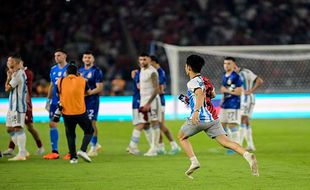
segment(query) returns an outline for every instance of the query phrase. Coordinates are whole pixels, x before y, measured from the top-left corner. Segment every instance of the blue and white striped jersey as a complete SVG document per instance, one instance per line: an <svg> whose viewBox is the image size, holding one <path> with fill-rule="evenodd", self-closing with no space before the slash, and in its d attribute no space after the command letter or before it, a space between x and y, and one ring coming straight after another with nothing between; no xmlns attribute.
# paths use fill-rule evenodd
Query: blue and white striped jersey
<svg viewBox="0 0 310 190"><path fill-rule="evenodd" d="M242 85L244 90L248 90L252 89L255 83L256 78L257 80L257 75L252 72L252 71L248 69L242 68L239 73L241 79L243 83L243 85ZM249 95L244 95L244 93L242 93L241 100L241 104L247 103L251 103L254 104L255 102L255 97L253 93Z"/></svg>
<svg viewBox="0 0 310 190"><path fill-rule="evenodd" d="M191 119L194 112L196 102L196 98L195 91L200 88L201 89L205 92L205 87L204 82L201 76L199 75L190 80L187 84L188 92L187 90L187 95L189 98L189 105L191 109L191 114L189 119ZM200 122L210 122L214 120L211 113L208 111L205 105L201 105L203 106L200 109L199 116ZM205 102L205 95L203 98Z"/></svg>
<svg viewBox="0 0 310 190"><path fill-rule="evenodd" d="M16 111L21 113L25 113L27 110L27 78L25 73L23 69L19 69L19 70L12 74L12 78L10 82L9 83L12 88L9 95L9 110L12 111Z"/></svg>

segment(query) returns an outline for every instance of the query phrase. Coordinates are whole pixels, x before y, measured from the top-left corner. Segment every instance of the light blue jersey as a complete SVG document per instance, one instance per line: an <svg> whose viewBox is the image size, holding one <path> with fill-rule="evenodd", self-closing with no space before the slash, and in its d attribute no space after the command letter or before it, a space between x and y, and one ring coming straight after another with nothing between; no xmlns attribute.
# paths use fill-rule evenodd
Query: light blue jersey
<svg viewBox="0 0 310 190"><path fill-rule="evenodd" d="M56 65L51 68L50 75L50 81L53 85L52 97L52 101L51 104L53 105L57 105L58 101L59 101L59 97L57 95L57 80L62 77L65 77L66 75L66 71L69 64L67 64L62 68L61 69L57 63Z"/></svg>
<svg viewBox="0 0 310 190"><path fill-rule="evenodd" d="M9 83L12 88L9 95L9 110L12 111L16 111L20 113L25 113L27 110L27 98L26 100L27 92L27 87L26 83L27 77L24 71L25 70L20 69L19 70L15 72L12 74L12 78Z"/></svg>
<svg viewBox="0 0 310 190"><path fill-rule="evenodd" d="M199 75L190 80L187 84L188 92L187 90L187 95L189 98L189 105L191 109L191 114L189 119L191 119L194 112L196 102L196 98L195 91L198 89L202 89L203 93L205 91L205 87L204 82L201 76ZM202 105L202 107L200 109L199 116L200 122L209 122L214 121L214 119L212 115L207 109L205 105ZM205 102L203 103L205 104Z"/></svg>

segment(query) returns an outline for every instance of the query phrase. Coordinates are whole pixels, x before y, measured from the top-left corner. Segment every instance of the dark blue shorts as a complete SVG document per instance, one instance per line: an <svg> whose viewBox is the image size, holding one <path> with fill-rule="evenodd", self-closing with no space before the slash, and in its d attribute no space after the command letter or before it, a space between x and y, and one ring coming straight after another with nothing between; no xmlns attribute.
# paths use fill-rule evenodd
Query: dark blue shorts
<svg viewBox="0 0 310 190"><path fill-rule="evenodd" d="M49 117L51 120L55 112L58 107L58 105L56 104L51 104L50 106Z"/></svg>
<svg viewBox="0 0 310 190"><path fill-rule="evenodd" d="M94 101L90 103L86 103L86 107L88 116L91 121L97 121L99 109L99 100L98 102L94 102Z"/></svg>

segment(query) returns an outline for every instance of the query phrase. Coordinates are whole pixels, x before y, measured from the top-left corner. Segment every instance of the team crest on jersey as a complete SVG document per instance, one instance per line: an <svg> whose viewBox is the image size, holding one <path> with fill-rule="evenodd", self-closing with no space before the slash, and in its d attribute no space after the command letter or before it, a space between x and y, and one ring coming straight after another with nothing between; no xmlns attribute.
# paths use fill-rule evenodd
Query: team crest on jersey
<svg viewBox="0 0 310 190"><path fill-rule="evenodd" d="M91 72L87 74L87 78L91 78L92 77L92 73Z"/></svg>
<svg viewBox="0 0 310 190"><path fill-rule="evenodd" d="M60 77L62 73L63 72L58 72L58 76Z"/></svg>
<svg viewBox="0 0 310 190"><path fill-rule="evenodd" d="M227 80L227 85L231 85L232 82L230 78Z"/></svg>

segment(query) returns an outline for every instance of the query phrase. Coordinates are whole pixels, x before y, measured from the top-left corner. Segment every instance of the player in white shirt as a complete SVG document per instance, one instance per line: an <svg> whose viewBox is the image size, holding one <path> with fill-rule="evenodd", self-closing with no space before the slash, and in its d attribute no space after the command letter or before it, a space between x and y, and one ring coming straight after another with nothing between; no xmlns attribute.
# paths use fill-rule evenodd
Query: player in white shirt
<svg viewBox="0 0 310 190"><path fill-rule="evenodd" d="M25 160L28 153L25 147L26 143L26 136L24 131L25 117L27 109L27 87L26 82L27 78L24 70L20 68L20 64L21 58L17 55L13 55L8 58L7 65L9 69L7 72L7 80L5 84L5 91L10 93L9 96L9 109L7 114L6 123L7 130L10 135L12 140L14 144L18 146L19 150L18 154L14 157L8 160L11 161Z"/></svg>
<svg viewBox="0 0 310 190"><path fill-rule="evenodd" d="M161 108L159 93L159 82L157 70L151 66L149 54L143 53L139 56L139 62L141 67L139 89L140 87L140 107L141 105L140 111L148 113L148 119L151 124L152 128L152 137L151 146L147 153L143 154L146 156L157 156L158 145L159 141L160 133ZM149 121L145 121L146 124Z"/></svg>
<svg viewBox="0 0 310 190"><path fill-rule="evenodd" d="M252 129L250 125L249 119L251 118L253 111L255 103L255 96L253 93L257 88L263 84L263 80L249 69L241 68L236 65L234 70L240 75L241 79L243 82L243 87L244 91L242 92L241 99L241 119L240 138L240 142L242 146L244 139L246 140L247 144L247 150L251 151L255 151L255 148L252 135Z"/></svg>
<svg viewBox="0 0 310 190"><path fill-rule="evenodd" d="M187 85L188 90L187 95L189 99L189 104L191 111L190 117L188 119L183 125L179 132L179 136L180 143L191 162L191 165L185 173L189 178L193 178L192 175L193 172L201 166L194 152L191 144L189 140L189 137L193 136L202 131L203 131L211 138L216 140L220 144L224 147L229 148L235 151L244 157L251 167L252 173L254 176L258 176L258 169L255 156L254 154L248 152L237 143L232 141L227 137L225 132L220 122L220 120L213 116L207 108L205 99L206 95L206 91L203 78L200 76L201 69L205 63L203 58L197 55L191 55L186 59L185 70L186 74L188 75L190 79Z"/></svg>

